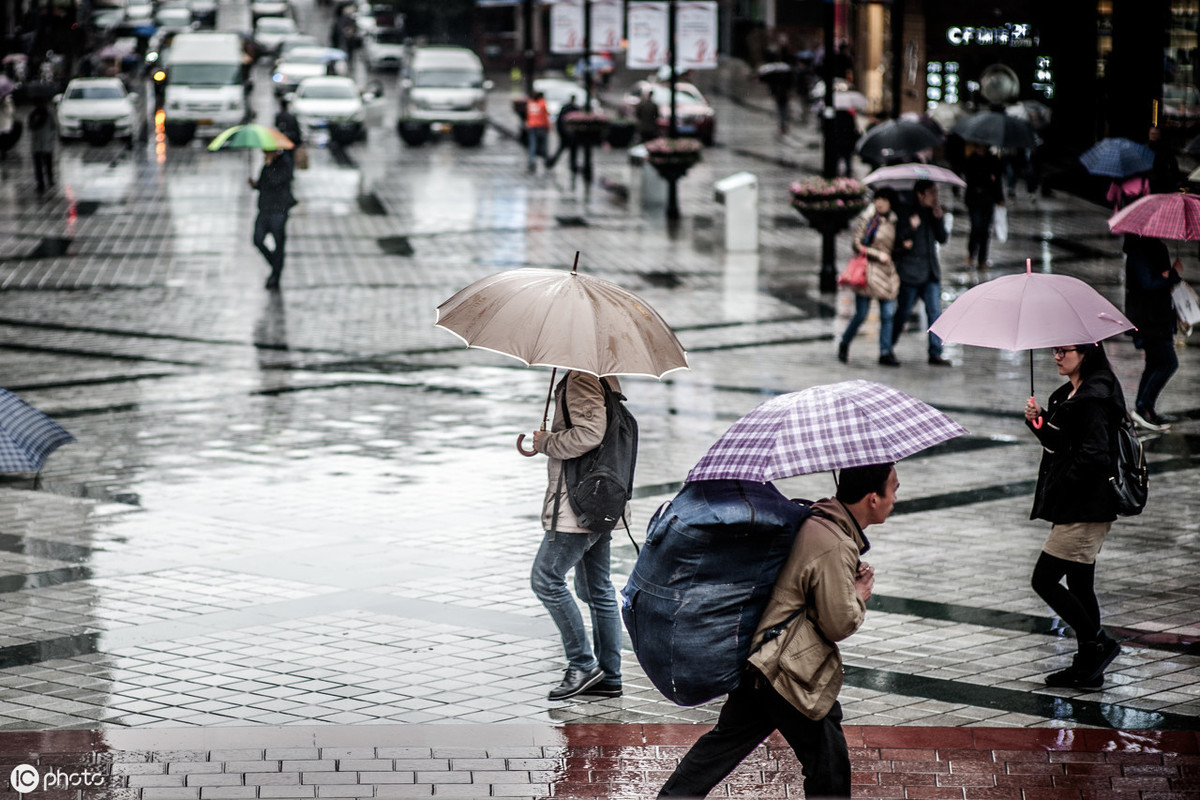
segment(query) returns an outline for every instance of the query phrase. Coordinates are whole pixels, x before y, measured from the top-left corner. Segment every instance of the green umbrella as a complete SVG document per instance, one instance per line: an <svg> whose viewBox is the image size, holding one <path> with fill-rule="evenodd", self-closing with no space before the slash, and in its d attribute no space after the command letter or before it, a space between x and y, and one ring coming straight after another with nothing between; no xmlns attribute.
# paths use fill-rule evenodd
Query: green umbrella
<svg viewBox="0 0 1200 800"><path fill-rule="evenodd" d="M294 143L280 131L267 126L252 123L232 127L219 134L207 147L211 151L230 149L253 149L267 151L274 151L294 148Z"/></svg>

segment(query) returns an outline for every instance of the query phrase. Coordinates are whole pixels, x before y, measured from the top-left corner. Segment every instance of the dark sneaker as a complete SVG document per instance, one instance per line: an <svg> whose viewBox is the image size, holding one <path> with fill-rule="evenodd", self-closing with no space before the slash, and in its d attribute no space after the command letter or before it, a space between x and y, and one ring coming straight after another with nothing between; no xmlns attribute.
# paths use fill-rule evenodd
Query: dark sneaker
<svg viewBox="0 0 1200 800"><path fill-rule="evenodd" d="M840 342L838 346L837 355L837 359L842 363L848 363L848 344L844 342Z"/></svg>
<svg viewBox="0 0 1200 800"><path fill-rule="evenodd" d="M880 365L892 367L898 367L902 365L896 358L893 353L888 353L879 357L878 362Z"/></svg>
<svg viewBox="0 0 1200 800"><path fill-rule="evenodd" d="M603 680L584 691L580 694L591 696L609 698L622 697L622 685L620 681Z"/></svg>
<svg viewBox="0 0 1200 800"><path fill-rule="evenodd" d="M602 681L605 676L604 670L598 666L589 671L579 670L572 668L565 670L563 682L548 693L548 700L564 700L578 695Z"/></svg>
<svg viewBox="0 0 1200 800"><path fill-rule="evenodd" d="M952 367L952 362L949 360L941 356L930 356L927 361L930 365L942 367Z"/></svg>
<svg viewBox="0 0 1200 800"><path fill-rule="evenodd" d="M1163 432L1169 430L1170 426L1161 420L1153 411L1146 409L1136 409L1131 412L1131 417L1138 426L1150 431Z"/></svg>
<svg viewBox="0 0 1200 800"><path fill-rule="evenodd" d="M1043 680L1048 687L1065 688L1071 688L1094 691L1099 690L1103 687L1104 679L1102 671L1098 678L1081 676L1074 666L1049 675Z"/></svg>

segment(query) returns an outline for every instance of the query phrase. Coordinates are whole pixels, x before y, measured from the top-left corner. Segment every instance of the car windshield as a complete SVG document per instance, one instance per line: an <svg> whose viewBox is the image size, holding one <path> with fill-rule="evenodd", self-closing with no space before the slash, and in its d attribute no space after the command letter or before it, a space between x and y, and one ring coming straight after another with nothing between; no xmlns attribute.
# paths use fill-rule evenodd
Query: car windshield
<svg viewBox="0 0 1200 800"><path fill-rule="evenodd" d="M259 20L258 25L258 31L268 33L289 33L295 31L295 25L293 21L283 18L264 18Z"/></svg>
<svg viewBox="0 0 1200 800"><path fill-rule="evenodd" d="M442 69L418 71L414 77L414 84L419 87L462 88L477 88L482 86L482 77L480 73L468 70Z"/></svg>
<svg viewBox="0 0 1200 800"><path fill-rule="evenodd" d="M288 51L286 58L286 63L297 64L325 64L330 60L324 50L297 49L293 49Z"/></svg>
<svg viewBox="0 0 1200 800"><path fill-rule="evenodd" d="M124 95L122 91L117 87L105 86L87 86L85 87L73 87L69 89L67 99L72 100L98 100L121 99Z"/></svg>
<svg viewBox="0 0 1200 800"><path fill-rule="evenodd" d="M198 85L237 85L242 83L241 68L240 64L194 64L182 63L169 65L169 81L175 84Z"/></svg>
<svg viewBox="0 0 1200 800"><path fill-rule="evenodd" d="M388 44L403 44L405 37L403 31L396 29L386 29L377 31L374 35L376 42Z"/></svg>
<svg viewBox="0 0 1200 800"><path fill-rule="evenodd" d="M351 99L355 97L355 91L351 86L343 84L318 84L301 87L298 96L307 99Z"/></svg>

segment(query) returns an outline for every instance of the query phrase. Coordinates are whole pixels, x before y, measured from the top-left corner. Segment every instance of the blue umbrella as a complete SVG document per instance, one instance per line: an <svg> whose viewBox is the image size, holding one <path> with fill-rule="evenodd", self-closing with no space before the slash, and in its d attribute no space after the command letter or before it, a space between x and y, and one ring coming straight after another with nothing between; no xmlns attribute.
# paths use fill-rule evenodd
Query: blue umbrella
<svg viewBox="0 0 1200 800"><path fill-rule="evenodd" d="M1080 160L1090 174L1118 178L1125 178L1151 169L1155 153L1147 146L1122 137L1112 137L1104 139L1080 156Z"/></svg>
<svg viewBox="0 0 1200 800"><path fill-rule="evenodd" d="M74 437L51 418L30 406L14 394L0 388L0 473L33 473L40 472L48 456L59 446L75 441Z"/></svg>

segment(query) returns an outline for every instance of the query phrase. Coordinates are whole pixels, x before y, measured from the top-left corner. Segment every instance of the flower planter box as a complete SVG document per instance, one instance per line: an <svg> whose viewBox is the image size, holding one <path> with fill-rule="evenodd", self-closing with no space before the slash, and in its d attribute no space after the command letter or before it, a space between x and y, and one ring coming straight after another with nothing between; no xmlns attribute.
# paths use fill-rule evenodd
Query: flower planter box
<svg viewBox="0 0 1200 800"><path fill-rule="evenodd" d="M563 118L563 127L573 138L576 144L582 146L593 146L601 144L606 140L611 121L605 116L583 112L570 112Z"/></svg>
<svg viewBox="0 0 1200 800"><path fill-rule="evenodd" d="M793 206L815 228L824 232L836 232L845 228L867 205L866 188L854 178L810 178L792 184L790 190Z"/></svg>

